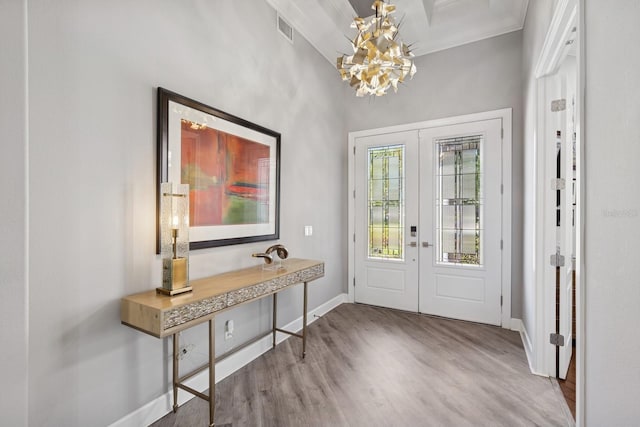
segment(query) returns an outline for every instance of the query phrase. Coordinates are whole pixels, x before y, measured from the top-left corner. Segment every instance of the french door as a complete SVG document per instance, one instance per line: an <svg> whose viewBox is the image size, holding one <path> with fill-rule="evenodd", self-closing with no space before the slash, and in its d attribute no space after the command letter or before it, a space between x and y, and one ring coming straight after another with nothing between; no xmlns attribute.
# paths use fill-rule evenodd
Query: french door
<svg viewBox="0 0 640 427"><path fill-rule="evenodd" d="M454 125L360 137L355 139L355 228L354 245L355 301L375 305L497 325L501 322L501 118Z"/></svg>
<svg viewBox="0 0 640 427"><path fill-rule="evenodd" d="M497 325L501 323L501 143L501 119L488 120L420 130L420 227L422 231L420 261L420 312L435 315Z"/></svg>
<svg viewBox="0 0 640 427"><path fill-rule="evenodd" d="M418 311L418 253L417 236L418 214L418 131L409 131L371 136L357 139L356 155L356 188L355 192L356 204L355 248L357 255L355 266L355 275L357 279L356 296L357 302L411 311Z"/></svg>

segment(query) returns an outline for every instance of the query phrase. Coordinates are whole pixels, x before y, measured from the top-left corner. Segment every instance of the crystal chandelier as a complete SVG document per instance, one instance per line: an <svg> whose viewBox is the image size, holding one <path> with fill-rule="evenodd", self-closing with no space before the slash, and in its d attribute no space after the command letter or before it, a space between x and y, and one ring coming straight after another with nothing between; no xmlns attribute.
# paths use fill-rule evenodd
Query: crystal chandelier
<svg viewBox="0 0 640 427"><path fill-rule="evenodd" d="M337 58L337 67L343 80L349 80L351 85L356 91L357 96L373 95L380 96L385 95L389 87L393 87L394 91L397 92L398 84L403 82L407 76L412 77L416 71L416 67L412 59L414 55L408 46L398 39L398 29L391 14L395 11L395 5L379 0L373 2L371 9L375 9L375 15L368 23L364 18L356 17L350 27L356 28L358 32L352 43L354 53L350 55L343 55Z"/></svg>

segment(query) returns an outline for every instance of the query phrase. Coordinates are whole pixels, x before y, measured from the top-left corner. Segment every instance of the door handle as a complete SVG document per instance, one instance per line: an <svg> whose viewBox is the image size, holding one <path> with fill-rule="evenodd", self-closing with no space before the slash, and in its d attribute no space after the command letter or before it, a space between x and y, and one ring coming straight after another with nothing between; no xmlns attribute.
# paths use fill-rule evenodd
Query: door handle
<svg viewBox="0 0 640 427"><path fill-rule="evenodd" d="M417 242L411 242L406 245L412 247L417 247Z"/></svg>
<svg viewBox="0 0 640 427"><path fill-rule="evenodd" d="M428 242L422 242L422 247L426 248L434 246Z"/></svg>

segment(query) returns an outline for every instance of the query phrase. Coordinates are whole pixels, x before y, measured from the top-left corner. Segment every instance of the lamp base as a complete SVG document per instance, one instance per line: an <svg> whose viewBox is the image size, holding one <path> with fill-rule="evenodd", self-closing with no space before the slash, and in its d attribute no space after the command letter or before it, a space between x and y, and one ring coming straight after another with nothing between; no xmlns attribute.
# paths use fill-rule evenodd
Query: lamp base
<svg viewBox="0 0 640 427"><path fill-rule="evenodd" d="M157 287L156 289L157 293L160 293L164 295L172 296L177 295L183 293L192 291L192 287L191 286L187 286L181 288L169 290L161 287Z"/></svg>
<svg viewBox="0 0 640 427"><path fill-rule="evenodd" d="M163 259L163 286L158 288L157 288L160 293L171 296L190 291L193 289L189 286L188 277L188 259L183 257L184 258L171 258Z"/></svg>

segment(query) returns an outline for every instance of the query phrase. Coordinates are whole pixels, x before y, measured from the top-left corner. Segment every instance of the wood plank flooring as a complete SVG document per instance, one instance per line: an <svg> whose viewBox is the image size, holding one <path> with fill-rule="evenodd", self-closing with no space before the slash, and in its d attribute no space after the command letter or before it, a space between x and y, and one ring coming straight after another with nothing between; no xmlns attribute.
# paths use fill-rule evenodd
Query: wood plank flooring
<svg viewBox="0 0 640 427"><path fill-rule="evenodd" d="M576 350L574 346L573 353L574 353L571 360L568 371L567 376L565 380L558 380L559 385L563 395L574 419L575 419L576 409Z"/></svg>
<svg viewBox="0 0 640 427"><path fill-rule="evenodd" d="M306 360L300 359L301 340L289 339L216 385L216 426L225 427L249 426L487 426L565 426L571 424L566 417L561 396L549 379L530 374L519 334L499 328L356 304L343 304L309 326ZM171 413L151 425L155 427L206 426L208 421L208 403L195 398L181 407L176 414Z"/></svg>

